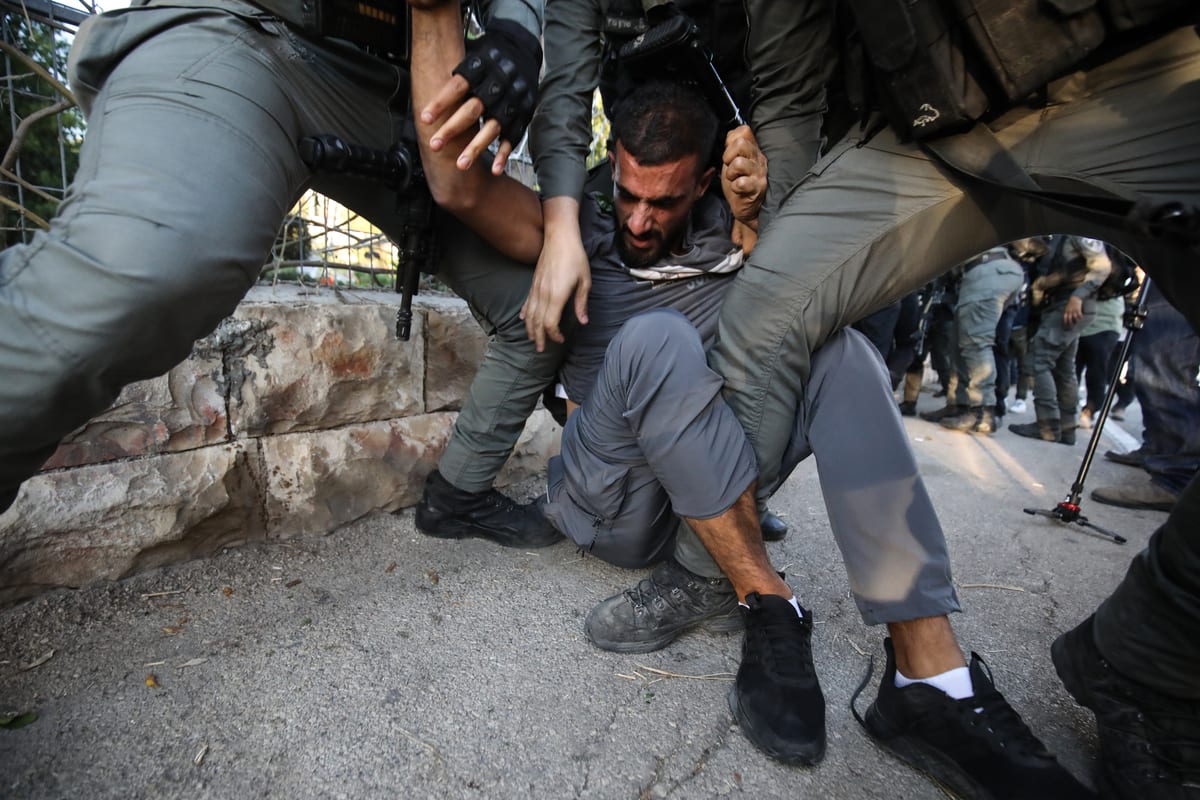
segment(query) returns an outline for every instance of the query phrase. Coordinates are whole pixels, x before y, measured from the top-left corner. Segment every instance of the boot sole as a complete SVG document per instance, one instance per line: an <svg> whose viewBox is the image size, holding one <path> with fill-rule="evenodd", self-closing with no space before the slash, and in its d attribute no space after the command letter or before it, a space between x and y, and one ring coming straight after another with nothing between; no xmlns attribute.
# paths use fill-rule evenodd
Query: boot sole
<svg viewBox="0 0 1200 800"><path fill-rule="evenodd" d="M826 749L826 741L823 736L819 741L802 743L791 742L771 734L764 735L757 732L742 709L738 700L736 686L731 688L727 696L730 709L745 738L761 751L773 759L787 764L801 766L815 766L822 760Z"/></svg>
<svg viewBox="0 0 1200 800"><path fill-rule="evenodd" d="M881 716L874 702L868 709L864 718L864 725L868 732L877 743L907 765L920 772L936 784L947 794L957 800L995 800L994 795L981 785L954 762L935 749L914 738L897 731Z"/></svg>
<svg viewBox="0 0 1200 800"><path fill-rule="evenodd" d="M500 546L521 549L537 549L550 546L563 540L562 535L548 536L543 540L521 541L502 538L488 529L475 525L424 513L419 505L414 516L415 527L423 534L434 538L451 539L479 538L488 540Z"/></svg>
<svg viewBox="0 0 1200 800"><path fill-rule="evenodd" d="M733 613L724 616L707 618L669 632L650 640L632 642L624 640L607 640L599 638L585 624L585 634L591 643L602 650L624 654L641 654L653 652L664 648L686 633L700 631L712 633L733 633L744 629L744 621L739 610L735 609Z"/></svg>

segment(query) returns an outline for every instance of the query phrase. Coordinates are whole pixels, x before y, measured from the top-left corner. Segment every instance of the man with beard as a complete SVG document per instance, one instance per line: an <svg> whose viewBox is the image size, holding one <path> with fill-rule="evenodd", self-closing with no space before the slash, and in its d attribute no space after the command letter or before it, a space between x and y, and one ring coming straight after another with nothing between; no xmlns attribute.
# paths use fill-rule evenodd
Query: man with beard
<svg viewBox="0 0 1200 800"><path fill-rule="evenodd" d="M656 620L656 612L635 598L706 608L690 619L712 629L746 628L742 659L729 704L746 737L768 755L788 763L814 765L825 754L824 700L811 660L813 619L763 552L755 501L756 460L740 425L722 399L723 378L707 366L705 352L725 293L750 247L765 178L765 162L743 127L727 135L721 180L731 213L706 191L715 171L705 166L718 125L701 98L678 84L652 83L624 98L613 122L613 200L590 195L579 222L592 276L590 322L572 342L561 376L567 397L579 404L564 429L562 455L550 464L548 517L579 545L620 566L641 566L667 557L643 586L669 576L679 591L663 594L638 588L592 610L586 627L596 645L635 653L659 648L680 634L677 625L639 626L642 638L630 640L624 610ZM884 365L865 336L847 329L836 334L812 358L809 390L788 437L790 466L815 453L833 529L845 554L852 587L867 622L888 622L892 633L885 687L867 719L943 763L936 776L960 775L955 786L995 789L998 797L1055 798L1091 796L1043 747L994 687L980 659L964 662L945 615L958 609L941 529L910 453ZM437 127L445 118L423 117L417 133L434 199L516 260L536 260L543 238L541 206L535 193L482 167L460 172L449 154L459 152ZM458 11L438 0L409 0L414 7L413 99L417 107L434 96L454 61ZM696 532L698 549L728 578L705 578L682 568L678 515ZM926 659L945 656L947 634L959 665L942 676L928 672ZM862 509L856 494L864 484L873 488L872 508ZM742 247L734 246L729 232L734 221L746 228ZM862 458L864 442L885 458Z"/></svg>

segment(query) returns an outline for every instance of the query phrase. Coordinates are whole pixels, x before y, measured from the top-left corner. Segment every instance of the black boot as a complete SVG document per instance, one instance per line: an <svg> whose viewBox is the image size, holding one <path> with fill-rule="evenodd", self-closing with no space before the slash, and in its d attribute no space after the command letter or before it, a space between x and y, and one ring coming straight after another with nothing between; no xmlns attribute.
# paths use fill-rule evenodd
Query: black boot
<svg viewBox="0 0 1200 800"><path fill-rule="evenodd" d="M935 411L921 412L918 416L926 421L935 422L939 422L945 418L957 415L962 410L957 404L947 404L947 405Z"/></svg>
<svg viewBox="0 0 1200 800"><path fill-rule="evenodd" d="M1062 434L1057 421L1039 421L1031 423L1015 423L1008 426L1010 431L1020 436L1051 442L1058 442Z"/></svg>
<svg viewBox="0 0 1200 800"><path fill-rule="evenodd" d="M1096 646L1093 633L1093 617L1089 616L1081 625L1057 638L1051 648L1052 660L1063 684L1080 705L1094 711L1102 754L1098 760L1105 796L1125 800L1152 798L1163 800L1196 800L1200 795L1200 702L1166 696L1124 677L1107 662Z"/></svg>
<svg viewBox="0 0 1200 800"><path fill-rule="evenodd" d="M427 479L422 497L416 508L415 517L416 526L422 533L439 538L456 538L476 537L489 539L503 546L521 548L539 548L554 544L564 538L549 522L542 513L540 499L523 505L517 503L494 489L476 493L463 491L450 483L435 469Z"/></svg>
<svg viewBox="0 0 1200 800"><path fill-rule="evenodd" d="M789 528L788 524L781 518L766 508L763 512L760 518L760 525L763 541L779 541L785 538L788 532Z"/></svg>
<svg viewBox="0 0 1200 800"><path fill-rule="evenodd" d="M604 600L592 608L585 621L585 633L590 641L601 649L622 653L646 653L661 649L689 630L704 629L713 632L729 632L742 629L743 623L736 594L728 579L703 577L690 572L672 557L664 561L634 587Z"/></svg>

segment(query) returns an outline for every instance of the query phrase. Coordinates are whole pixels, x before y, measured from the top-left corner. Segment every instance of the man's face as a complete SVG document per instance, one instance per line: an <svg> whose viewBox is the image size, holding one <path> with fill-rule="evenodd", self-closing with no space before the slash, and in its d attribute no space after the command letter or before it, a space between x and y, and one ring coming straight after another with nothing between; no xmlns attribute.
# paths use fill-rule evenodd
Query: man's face
<svg viewBox="0 0 1200 800"><path fill-rule="evenodd" d="M708 188L714 169L701 170L698 156L690 155L680 160L654 166L642 165L626 152L619 140L610 155L614 180L617 248L625 265L634 268L647 266L657 261L680 245L692 207Z"/></svg>

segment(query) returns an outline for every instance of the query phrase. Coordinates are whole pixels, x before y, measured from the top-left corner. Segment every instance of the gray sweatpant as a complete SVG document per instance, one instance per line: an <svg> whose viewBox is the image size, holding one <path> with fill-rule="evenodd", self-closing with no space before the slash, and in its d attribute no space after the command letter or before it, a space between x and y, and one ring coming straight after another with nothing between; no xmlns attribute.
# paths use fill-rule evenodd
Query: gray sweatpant
<svg viewBox="0 0 1200 800"><path fill-rule="evenodd" d="M681 313L660 309L630 319L609 345L597 385L564 429L561 454L550 462L548 518L576 543L609 562L628 567L643 566L669 554L694 573L715 577L721 572L687 526L678 524L676 517L711 518L726 511L755 478L754 457L742 429L721 397L722 380L707 365L698 333ZM958 610L943 533L913 459L882 361L868 339L848 329L835 336L814 356L811 386L787 440L787 470L815 453L830 523L846 565L850 586L864 620L870 624L941 615Z"/></svg>
<svg viewBox="0 0 1200 800"><path fill-rule="evenodd" d="M70 81L90 122L74 184L49 231L0 255L0 507L52 452L60 438L112 402L124 384L161 374L188 355L193 343L229 315L256 279L285 213L309 185L366 216L391 235L399 234L395 194L379 184L342 177L313 176L300 158L296 143L304 136L326 133L382 150L398 140L407 108L408 73L348 45L305 38L250 4L235 0L212 0L201 7L182 3L125 9L86 20L76 38L70 58ZM442 278L465 298L495 336L441 465L446 477L464 489L486 488L502 465L560 358L558 347L538 355L517 316L532 277L530 267L504 259L458 225L444 221Z"/></svg>

